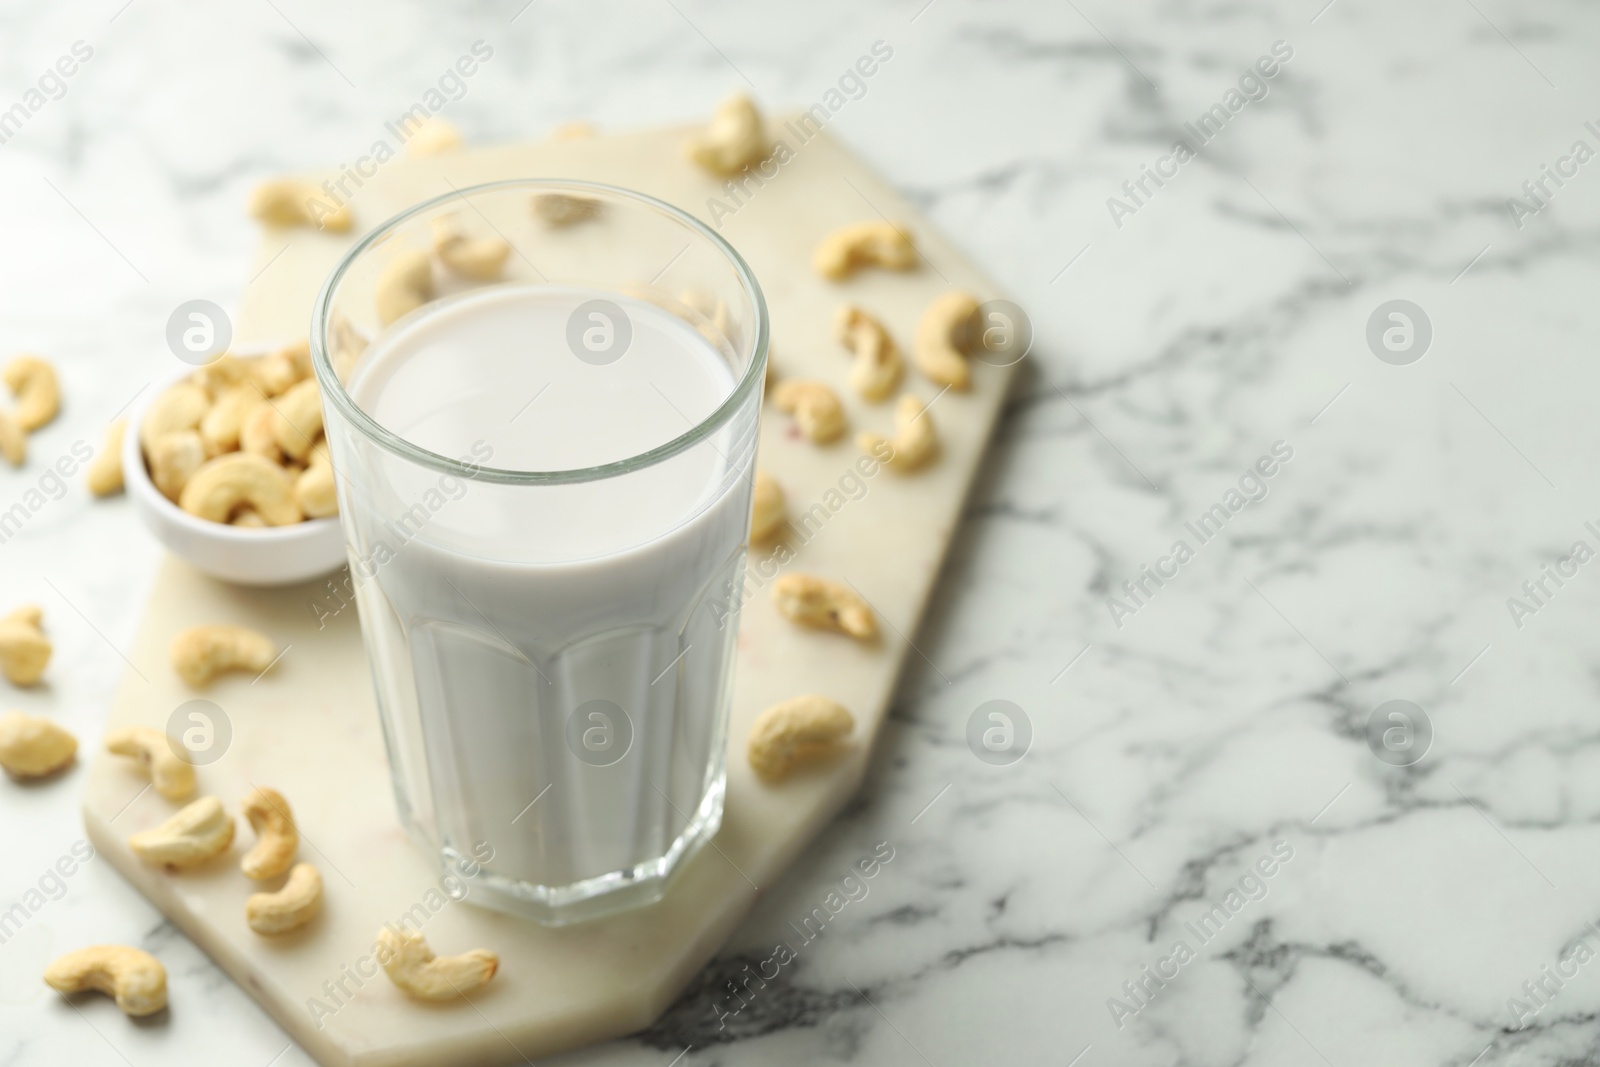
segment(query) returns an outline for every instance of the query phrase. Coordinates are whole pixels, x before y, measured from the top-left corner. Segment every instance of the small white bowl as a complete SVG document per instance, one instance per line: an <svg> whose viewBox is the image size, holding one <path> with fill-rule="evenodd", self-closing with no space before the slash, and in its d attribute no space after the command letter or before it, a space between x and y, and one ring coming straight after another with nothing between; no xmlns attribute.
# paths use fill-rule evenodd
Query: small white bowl
<svg viewBox="0 0 1600 1067"><path fill-rule="evenodd" d="M338 518L313 519L287 526L257 528L239 527L203 520L182 510L155 487L148 473L139 440L139 427L151 403L167 388L192 374L195 368L185 367L157 383L132 410L123 442L122 461L126 491L143 523L165 547L207 574L232 583L254 586L288 585L318 577L343 565L348 559ZM234 354L249 358L267 350L242 350Z"/></svg>

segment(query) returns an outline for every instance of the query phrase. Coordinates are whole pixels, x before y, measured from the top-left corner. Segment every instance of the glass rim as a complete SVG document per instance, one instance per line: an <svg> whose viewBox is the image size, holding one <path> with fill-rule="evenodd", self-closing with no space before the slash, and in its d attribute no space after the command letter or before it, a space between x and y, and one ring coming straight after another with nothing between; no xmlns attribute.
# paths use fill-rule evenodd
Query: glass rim
<svg viewBox="0 0 1600 1067"><path fill-rule="evenodd" d="M553 485L598 481L645 469L679 454L705 440L729 422L764 379L770 341L770 324L763 292L747 262L724 238L698 219L674 205L644 193L609 184L575 179L517 178L473 185L422 201L387 219L344 253L319 290L312 310L310 340L313 368L323 395L361 435L403 460L459 477L502 484ZM457 460L420 447L381 425L355 402L334 370L327 346L328 316L333 294L355 261L414 217L458 198L517 187L587 191L632 201L656 209L710 242L731 264L755 311L756 331L752 356L743 374L720 405L683 434L640 454L595 466L557 471L528 471L486 466Z"/></svg>

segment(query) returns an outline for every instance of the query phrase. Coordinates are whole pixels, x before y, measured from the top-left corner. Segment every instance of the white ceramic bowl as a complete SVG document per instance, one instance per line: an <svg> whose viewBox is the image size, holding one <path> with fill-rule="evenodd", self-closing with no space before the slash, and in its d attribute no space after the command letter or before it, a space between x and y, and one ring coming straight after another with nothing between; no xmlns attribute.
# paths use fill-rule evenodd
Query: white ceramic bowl
<svg viewBox="0 0 1600 1067"><path fill-rule="evenodd" d="M347 562L342 532L337 518L314 519L288 526L257 528L237 527L200 519L182 510L155 487L148 472L139 442L139 427L149 406L162 391L193 373L194 368L185 367L155 384L132 410L123 442L122 458L126 491L143 523L167 548L207 574L232 583L255 586L279 586L309 580L332 571ZM239 351L242 358L262 353L254 351Z"/></svg>

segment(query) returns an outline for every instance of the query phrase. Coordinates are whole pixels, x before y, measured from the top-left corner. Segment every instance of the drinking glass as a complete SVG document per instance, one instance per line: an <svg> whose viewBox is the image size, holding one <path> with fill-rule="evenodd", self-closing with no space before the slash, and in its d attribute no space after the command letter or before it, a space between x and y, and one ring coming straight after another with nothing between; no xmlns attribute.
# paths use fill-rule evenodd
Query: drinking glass
<svg viewBox="0 0 1600 1067"><path fill-rule="evenodd" d="M337 265L315 301L311 338L354 590L383 729L400 820L442 867L475 871L472 900L557 925L658 900L672 871L719 829L724 799L726 728L748 535L758 416L768 348L768 317L760 287L739 254L686 212L634 191L579 181L517 180L468 188L413 207L366 236Z"/></svg>

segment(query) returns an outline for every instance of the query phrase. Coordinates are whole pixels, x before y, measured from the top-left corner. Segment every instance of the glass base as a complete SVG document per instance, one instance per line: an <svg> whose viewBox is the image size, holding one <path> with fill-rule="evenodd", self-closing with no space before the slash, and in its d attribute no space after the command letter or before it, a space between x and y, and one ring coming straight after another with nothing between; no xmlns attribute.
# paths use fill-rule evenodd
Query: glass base
<svg viewBox="0 0 1600 1067"><path fill-rule="evenodd" d="M500 875L488 867L482 867L462 901L550 926L562 926L654 904L665 895L672 874L721 828L725 793L725 777L719 775L685 828L663 857L565 886L543 886ZM442 871L457 872L472 859L447 844L439 850Z"/></svg>

